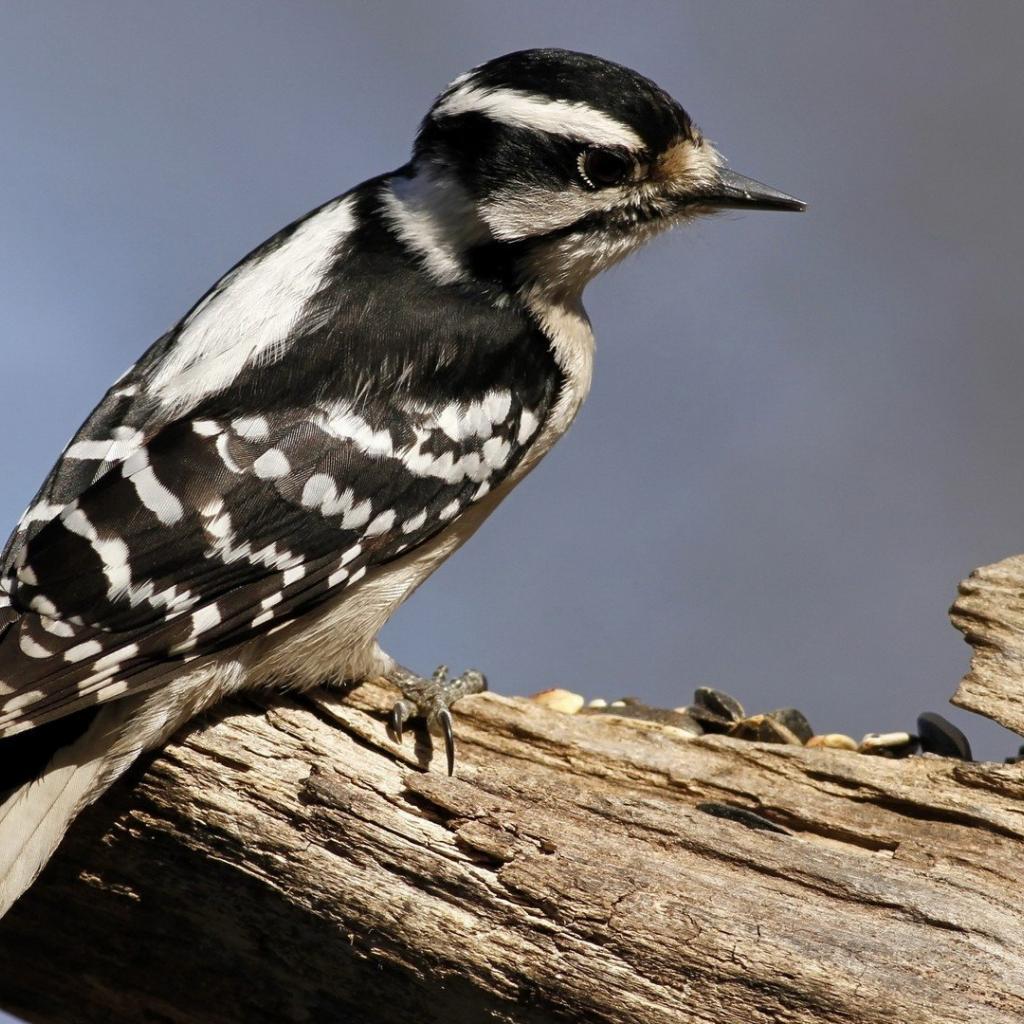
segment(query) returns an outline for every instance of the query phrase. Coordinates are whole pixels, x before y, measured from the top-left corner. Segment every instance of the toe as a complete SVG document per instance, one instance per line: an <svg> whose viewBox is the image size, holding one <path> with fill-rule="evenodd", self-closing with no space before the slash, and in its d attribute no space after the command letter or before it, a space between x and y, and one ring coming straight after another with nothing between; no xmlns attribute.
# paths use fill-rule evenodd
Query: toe
<svg viewBox="0 0 1024 1024"><path fill-rule="evenodd" d="M442 730L444 738L448 773L450 777L454 774L455 756L455 746L453 725L451 713L446 707L438 713L437 718Z"/></svg>
<svg viewBox="0 0 1024 1024"><path fill-rule="evenodd" d="M392 679L402 692L402 698L393 705L389 718L389 727L395 738L401 740L405 725L410 718L422 717L443 736L449 776L454 773L455 753L454 724L450 708L460 698L487 690L487 680L480 671L470 670L455 678L449 678L447 666L440 665L428 681L399 666Z"/></svg>
<svg viewBox="0 0 1024 1024"><path fill-rule="evenodd" d="M389 718L389 726L397 742L402 742L405 722L416 713L416 707L407 700L403 699L395 702L391 710Z"/></svg>

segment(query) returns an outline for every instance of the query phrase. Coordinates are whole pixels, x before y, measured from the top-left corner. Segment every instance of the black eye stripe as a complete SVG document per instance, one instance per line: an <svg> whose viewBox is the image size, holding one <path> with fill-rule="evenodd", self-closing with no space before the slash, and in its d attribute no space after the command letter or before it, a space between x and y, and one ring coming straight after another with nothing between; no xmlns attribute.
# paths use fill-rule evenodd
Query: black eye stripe
<svg viewBox="0 0 1024 1024"><path fill-rule="evenodd" d="M586 184L593 189L597 189L614 186L622 182L629 175L632 165L631 159L625 154L616 150L600 148L589 148L580 155L579 166L581 176Z"/></svg>

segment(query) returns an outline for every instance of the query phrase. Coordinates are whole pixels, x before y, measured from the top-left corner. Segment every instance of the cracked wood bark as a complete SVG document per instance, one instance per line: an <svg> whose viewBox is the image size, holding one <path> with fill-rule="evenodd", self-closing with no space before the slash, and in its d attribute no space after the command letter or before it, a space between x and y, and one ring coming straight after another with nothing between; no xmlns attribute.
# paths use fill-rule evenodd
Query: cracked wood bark
<svg viewBox="0 0 1024 1024"><path fill-rule="evenodd" d="M974 570L960 585L958 598L951 609L952 620L974 649L970 670L961 683L952 702L966 709L985 715L1024 735L1024 554Z"/></svg>
<svg viewBox="0 0 1024 1024"><path fill-rule="evenodd" d="M380 715L394 693L368 683L345 697L327 692L228 706L195 724L79 820L46 873L0 925L0 1005L34 1021L236 1024L267 1021L460 1022L800 1022L1008 1024L1024 1019L1024 772L1021 767L926 758L892 761L836 751L765 745L712 736L693 739L665 726L611 717L563 716L523 701L482 694L460 704L458 777L419 770L429 755L425 747L397 749L384 736ZM960 701L1019 728L1020 671L1010 656L1021 630L1018 578L1024 562L973 576L954 612L982 646L971 674L986 681ZM789 835L758 831L699 810L708 801L750 808L791 831ZM996 634L1002 661L991 658Z"/></svg>

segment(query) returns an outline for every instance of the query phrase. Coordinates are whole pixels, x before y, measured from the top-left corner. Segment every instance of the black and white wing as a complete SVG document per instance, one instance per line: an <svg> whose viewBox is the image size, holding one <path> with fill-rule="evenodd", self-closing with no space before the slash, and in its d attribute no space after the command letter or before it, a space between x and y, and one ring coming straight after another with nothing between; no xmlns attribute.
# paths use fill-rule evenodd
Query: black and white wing
<svg viewBox="0 0 1024 1024"><path fill-rule="evenodd" d="M430 282L376 216L379 182L362 195L335 201L282 233L240 264L110 392L68 449L7 549L0 585L0 736L16 733L88 706L159 685L187 661L210 654L285 624L429 539L506 478L526 453L557 392L559 377L544 339L524 312L496 313L486 297Z"/></svg>

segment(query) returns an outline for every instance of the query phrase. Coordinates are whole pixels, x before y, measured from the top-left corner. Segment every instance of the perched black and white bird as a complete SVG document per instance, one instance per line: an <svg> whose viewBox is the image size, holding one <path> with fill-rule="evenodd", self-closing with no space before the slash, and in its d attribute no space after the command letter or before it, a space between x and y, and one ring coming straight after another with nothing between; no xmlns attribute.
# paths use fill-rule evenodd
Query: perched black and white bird
<svg viewBox="0 0 1024 1024"><path fill-rule="evenodd" d="M578 53L546 49L510 53L460 76L441 94L421 124L410 163L334 198L273 236L229 271L113 385L64 451L12 535L0 561L0 799L0 913L32 882L79 810L94 799L143 751L159 744L194 714L243 687L311 685L385 674L403 690L392 723L423 714L444 730L452 759L450 702L484 686L480 674L424 680L399 667L374 639L391 614L479 525L567 429L589 390L594 342L580 296L588 280L663 230L718 207L802 210L800 201L730 171L677 102L645 77L614 63Z"/></svg>

